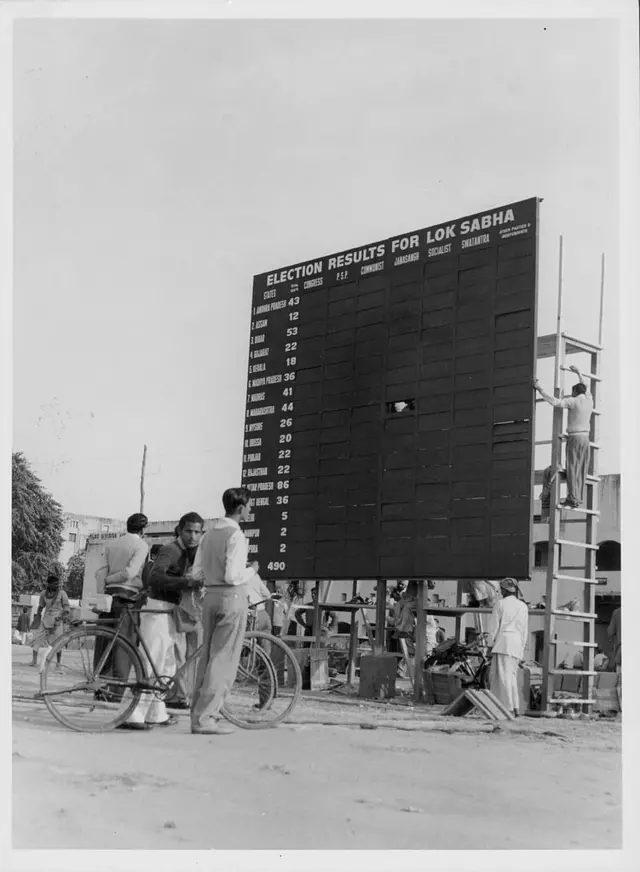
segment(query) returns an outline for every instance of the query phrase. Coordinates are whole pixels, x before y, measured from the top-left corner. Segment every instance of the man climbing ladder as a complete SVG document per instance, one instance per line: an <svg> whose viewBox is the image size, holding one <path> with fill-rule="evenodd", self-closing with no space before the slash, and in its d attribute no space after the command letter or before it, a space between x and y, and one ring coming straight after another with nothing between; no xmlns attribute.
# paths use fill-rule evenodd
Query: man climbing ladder
<svg viewBox="0 0 640 872"><path fill-rule="evenodd" d="M578 367L574 365L569 367L577 376L579 381L572 389L571 397L557 398L546 393L537 379L533 379L533 387L549 405L568 409L566 457L567 496L563 504L570 508L578 508L582 503L584 495L584 484L588 469L590 446L590 423L593 410L593 399ZM545 484L548 491L554 476L549 468L545 473ZM545 490L543 485L542 501L545 502Z"/></svg>

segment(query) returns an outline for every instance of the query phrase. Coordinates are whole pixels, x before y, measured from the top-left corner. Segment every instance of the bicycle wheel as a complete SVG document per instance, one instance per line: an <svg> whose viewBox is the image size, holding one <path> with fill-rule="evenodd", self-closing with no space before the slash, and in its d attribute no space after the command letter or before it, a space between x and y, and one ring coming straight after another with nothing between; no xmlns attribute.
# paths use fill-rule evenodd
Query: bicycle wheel
<svg viewBox="0 0 640 872"><path fill-rule="evenodd" d="M275 726L287 718L297 703L302 689L302 676L298 662L290 648L278 638L260 631L246 632L237 680L226 698L221 712L225 718L235 725L245 729L263 729ZM253 676L253 680L248 680L242 669Z"/></svg>
<svg viewBox="0 0 640 872"><path fill-rule="evenodd" d="M241 727L246 727L252 723L252 714L260 708L264 708L273 702L277 688L277 677L272 663L265 651L254 641L245 639L235 680L225 699L221 714L231 722Z"/></svg>
<svg viewBox="0 0 640 872"><path fill-rule="evenodd" d="M146 679L144 664L132 644L108 628L91 626L71 630L56 640L45 661L40 680L40 693L50 713L64 726L80 732L103 732L113 729L126 720L138 703L142 690L140 683ZM114 660L118 665L118 676L113 674L111 666ZM57 665L57 653L61 653L61 665ZM100 665L100 673L96 674L96 667ZM97 646L98 658L94 656Z"/></svg>
<svg viewBox="0 0 640 872"><path fill-rule="evenodd" d="M477 674L478 682L481 689L490 689L490 662L485 662L480 668Z"/></svg>

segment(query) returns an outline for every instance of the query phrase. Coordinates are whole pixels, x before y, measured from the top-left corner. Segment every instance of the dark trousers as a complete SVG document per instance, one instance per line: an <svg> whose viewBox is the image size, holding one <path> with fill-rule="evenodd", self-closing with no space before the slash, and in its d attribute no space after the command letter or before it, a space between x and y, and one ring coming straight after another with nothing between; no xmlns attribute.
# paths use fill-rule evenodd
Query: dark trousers
<svg viewBox="0 0 640 872"><path fill-rule="evenodd" d="M135 648L137 644L137 638L135 628L139 619L139 614L131 614L128 608L131 604L114 596L112 603L111 613L99 613L97 624L114 628L122 615L126 614L124 622L118 634L131 642ZM122 681L128 681L131 664L131 659L126 651L120 646L116 644L108 656L101 670L101 676L110 675ZM111 640L97 637L94 652L94 671ZM110 695L113 701L121 700L125 687L115 686L110 689Z"/></svg>
<svg viewBox="0 0 640 872"><path fill-rule="evenodd" d="M395 653L400 652L400 644L398 639L393 629L388 629L386 633L386 640L387 652L391 653Z"/></svg>
<svg viewBox="0 0 640 872"><path fill-rule="evenodd" d="M567 466L567 499L578 504L582 503L584 496L584 485L590 457L590 438L588 433L577 433L568 435L566 448Z"/></svg>

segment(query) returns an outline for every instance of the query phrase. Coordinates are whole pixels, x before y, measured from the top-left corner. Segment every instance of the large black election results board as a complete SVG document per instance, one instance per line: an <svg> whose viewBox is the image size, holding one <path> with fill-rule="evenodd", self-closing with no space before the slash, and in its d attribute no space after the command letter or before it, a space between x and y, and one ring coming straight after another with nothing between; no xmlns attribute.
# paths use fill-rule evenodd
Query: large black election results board
<svg viewBox="0 0 640 872"><path fill-rule="evenodd" d="M245 531L264 575L272 579L530 577L532 459L534 396L530 383L535 371L538 200L533 198L258 275L253 284L242 480L254 493L252 518Z"/></svg>

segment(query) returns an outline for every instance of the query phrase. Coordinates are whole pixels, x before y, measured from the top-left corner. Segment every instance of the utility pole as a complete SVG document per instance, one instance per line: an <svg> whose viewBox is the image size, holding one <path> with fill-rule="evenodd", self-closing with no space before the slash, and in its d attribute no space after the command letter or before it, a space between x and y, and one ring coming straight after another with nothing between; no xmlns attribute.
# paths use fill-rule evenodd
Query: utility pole
<svg viewBox="0 0 640 872"><path fill-rule="evenodd" d="M145 499L144 483L146 463L147 451L147 447L145 443L143 453L141 470L140 487L140 513L144 513L144 497Z"/></svg>

